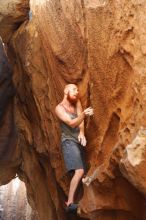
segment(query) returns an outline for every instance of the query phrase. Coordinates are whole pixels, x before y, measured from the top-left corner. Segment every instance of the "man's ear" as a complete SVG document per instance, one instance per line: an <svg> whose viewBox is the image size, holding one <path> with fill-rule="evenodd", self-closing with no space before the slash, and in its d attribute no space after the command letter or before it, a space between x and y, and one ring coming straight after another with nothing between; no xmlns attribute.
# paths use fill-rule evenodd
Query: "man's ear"
<svg viewBox="0 0 146 220"><path fill-rule="evenodd" d="M69 91L68 92L68 88L65 88L64 93L66 95L68 95Z"/></svg>

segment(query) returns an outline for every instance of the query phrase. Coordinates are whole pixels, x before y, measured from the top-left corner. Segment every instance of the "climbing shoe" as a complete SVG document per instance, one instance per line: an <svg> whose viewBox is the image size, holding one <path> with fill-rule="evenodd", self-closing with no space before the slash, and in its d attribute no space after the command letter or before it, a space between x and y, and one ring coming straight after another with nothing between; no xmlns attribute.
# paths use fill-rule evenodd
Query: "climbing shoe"
<svg viewBox="0 0 146 220"><path fill-rule="evenodd" d="M72 203L69 205L68 205L65 209L67 213L76 213L77 212L78 204Z"/></svg>

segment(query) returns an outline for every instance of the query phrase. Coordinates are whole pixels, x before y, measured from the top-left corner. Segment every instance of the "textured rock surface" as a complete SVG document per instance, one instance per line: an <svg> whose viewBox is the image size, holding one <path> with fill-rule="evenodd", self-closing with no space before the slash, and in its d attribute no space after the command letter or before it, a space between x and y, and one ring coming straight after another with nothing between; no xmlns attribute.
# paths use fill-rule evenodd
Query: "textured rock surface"
<svg viewBox="0 0 146 220"><path fill-rule="evenodd" d="M0 28L1 34L8 43L8 49L9 57L14 68L14 80L17 91L15 104L16 108L16 120L19 136L19 149L21 149L21 164L17 172L20 178L25 182L29 201L32 207L37 210L39 219L44 220L64 220L68 218L63 209L63 202L68 191L69 177L66 175L61 155L59 140L60 134L59 125L54 113L55 106L62 98L64 85L71 82L79 85L83 107L91 105L95 113L94 117L86 120L86 133L88 141L88 145L86 149L86 158L89 168L83 189L79 189L79 195L77 199L80 203L79 215L92 220L145 220L145 192L144 155L144 141L142 140L132 149L128 146L134 146L140 130L146 129L145 94L146 72L145 55L146 17L145 13L146 5L145 1L113 0L109 1L93 0L75 0L71 1L65 0L30 0L29 17L28 12L28 5L28 1L19 1L19 8L22 8L24 23L15 31L10 28L6 31L12 35L11 39L5 36L5 29ZM11 24L15 25L15 19L11 19ZM73 216L69 219L78 219ZM8 16L2 15L6 20ZM19 9L15 16L19 15ZM18 1L14 1L16 6ZM4 22L0 22L1 27Z"/></svg>
<svg viewBox="0 0 146 220"><path fill-rule="evenodd" d="M142 193L146 198L146 176L145 172L146 160L145 161L146 155L146 131L141 129L138 133L136 137L134 139L131 144L130 144L126 147L126 151L124 157L122 158L120 168L121 166L121 171L126 178L138 189L142 192Z"/></svg>
<svg viewBox="0 0 146 220"><path fill-rule="evenodd" d="M0 30L1 36L5 42L7 42L9 41L11 37L13 32L17 30L17 29L21 24L21 23L25 21L28 16L29 5L29 1L27 0L13 0L15 1L4 0L6 1L0 0L0 24L1 22Z"/></svg>
<svg viewBox="0 0 146 220"><path fill-rule="evenodd" d="M26 194L26 189L24 184L25 183L21 182L18 178L13 180L8 184L0 187L0 208L1 210L0 219L5 220L10 220L8 219L15 220L33 220L33 219L37 220L37 217L33 212L27 201Z"/></svg>

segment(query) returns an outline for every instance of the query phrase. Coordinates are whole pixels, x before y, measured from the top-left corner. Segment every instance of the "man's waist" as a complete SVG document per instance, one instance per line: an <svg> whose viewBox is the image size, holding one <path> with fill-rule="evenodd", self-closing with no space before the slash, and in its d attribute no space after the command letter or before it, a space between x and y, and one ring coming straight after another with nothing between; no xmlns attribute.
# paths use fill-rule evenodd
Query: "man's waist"
<svg viewBox="0 0 146 220"><path fill-rule="evenodd" d="M78 139L71 137L62 137L61 140L62 145L66 140L70 140L76 142L74 143L79 143Z"/></svg>
<svg viewBox="0 0 146 220"><path fill-rule="evenodd" d="M69 139L78 141L78 133L74 134L67 134L62 132L61 137L62 141L63 140Z"/></svg>

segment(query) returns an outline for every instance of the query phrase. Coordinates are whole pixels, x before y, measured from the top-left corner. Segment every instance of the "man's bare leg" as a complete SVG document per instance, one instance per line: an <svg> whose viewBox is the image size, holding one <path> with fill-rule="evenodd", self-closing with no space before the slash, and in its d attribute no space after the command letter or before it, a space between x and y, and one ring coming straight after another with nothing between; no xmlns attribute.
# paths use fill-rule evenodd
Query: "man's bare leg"
<svg viewBox="0 0 146 220"><path fill-rule="evenodd" d="M84 174L84 170L82 169L78 169L74 171L76 172L75 173L70 183L69 195L68 196L67 206L72 203L74 203L74 195L78 185L80 181Z"/></svg>

